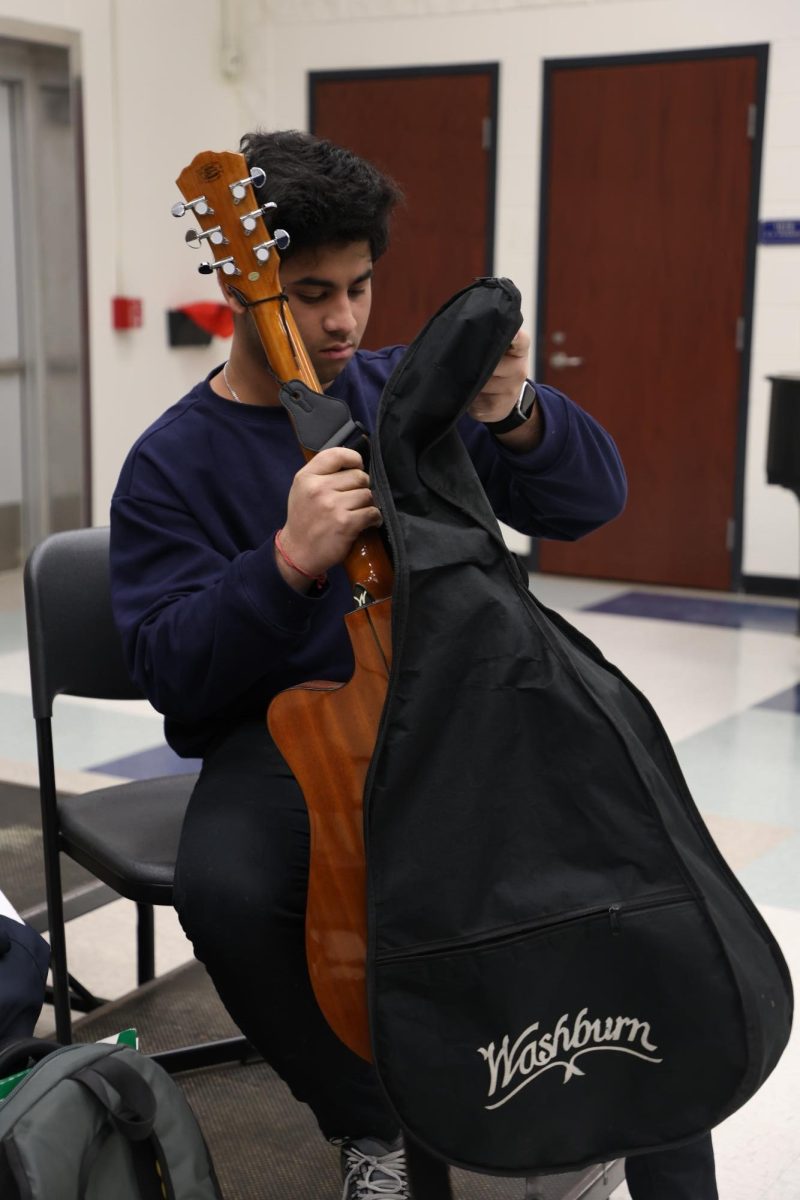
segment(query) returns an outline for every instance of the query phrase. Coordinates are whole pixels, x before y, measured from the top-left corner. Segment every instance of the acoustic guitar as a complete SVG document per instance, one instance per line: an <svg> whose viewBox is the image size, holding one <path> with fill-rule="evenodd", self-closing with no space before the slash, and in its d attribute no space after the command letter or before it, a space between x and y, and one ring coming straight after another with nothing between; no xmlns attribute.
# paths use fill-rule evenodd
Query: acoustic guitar
<svg viewBox="0 0 800 1200"><path fill-rule="evenodd" d="M365 781L380 722L391 663L391 593L394 574L380 533L372 528L358 537L343 564L353 589L355 608L344 617L355 660L354 674L346 684L311 680L279 694L269 705L267 720L269 731L301 787L309 814L311 837L310 867L306 923L306 950L312 987L324 1016L339 1038L362 1058L371 1059L365 971L367 938L366 887L362 802ZM172 207L175 217L191 213L201 228L186 235L187 243L209 247L214 259L200 265L201 273L221 272L230 290L249 308L274 375L282 383L297 380L317 394L322 392L279 282L280 249L288 247L290 234L276 228L270 234L265 219L277 206L255 196L267 181L260 169L249 170L241 153L204 151L197 155L176 179L184 200ZM300 443L307 461L315 451Z"/></svg>

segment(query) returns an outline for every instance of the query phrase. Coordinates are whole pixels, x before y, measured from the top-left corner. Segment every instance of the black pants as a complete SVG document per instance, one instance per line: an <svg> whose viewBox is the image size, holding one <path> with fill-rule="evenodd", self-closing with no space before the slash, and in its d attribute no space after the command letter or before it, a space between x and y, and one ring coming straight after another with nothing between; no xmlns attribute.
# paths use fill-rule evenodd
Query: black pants
<svg viewBox="0 0 800 1200"><path fill-rule="evenodd" d="M304 926L309 854L309 822L301 792L261 721L241 725L217 743L208 754L187 811L176 867L175 904L184 928L234 1021L284 1080L297 1098L310 1106L326 1138L370 1135L389 1140L397 1134L397 1124L372 1066L345 1047L327 1025L314 998L306 964ZM689 1147L636 1157L627 1163L628 1184L633 1200L717 1200L711 1140L707 1136Z"/></svg>
<svg viewBox="0 0 800 1200"><path fill-rule="evenodd" d="M711 1134L707 1134L702 1138L681 1148L648 1153L627 1159L625 1165L626 1179L632 1200L718 1200Z"/></svg>

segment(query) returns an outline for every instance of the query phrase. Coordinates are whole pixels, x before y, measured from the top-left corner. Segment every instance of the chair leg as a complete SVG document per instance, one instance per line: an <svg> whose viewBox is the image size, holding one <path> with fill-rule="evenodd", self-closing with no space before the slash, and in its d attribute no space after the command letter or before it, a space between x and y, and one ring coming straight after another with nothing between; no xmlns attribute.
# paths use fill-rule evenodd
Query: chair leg
<svg viewBox="0 0 800 1200"><path fill-rule="evenodd" d="M69 973L68 978L70 993L70 1004L72 1009L84 1013L89 1013L110 1002L106 999L95 995L78 980Z"/></svg>
<svg viewBox="0 0 800 1200"><path fill-rule="evenodd" d="M60 921L51 907L49 935L51 951L52 1000L53 1004L57 1041L65 1045L72 1042L72 1029L70 999L70 989L66 958L65 932L62 913Z"/></svg>
<svg viewBox="0 0 800 1200"><path fill-rule="evenodd" d="M154 910L152 905L143 903L137 903L137 978L139 986L155 978L155 951Z"/></svg>
<svg viewBox="0 0 800 1200"><path fill-rule="evenodd" d="M230 1038L162 1051L148 1055L171 1075L186 1071L232 1063L245 1063L259 1060L261 1056L244 1036Z"/></svg>
<svg viewBox="0 0 800 1200"><path fill-rule="evenodd" d="M57 1040L65 1045L71 1042L70 986L68 977L65 928L60 863L59 835L55 778L53 759L51 726L49 720L36 720L39 766L44 862L49 938L51 949L51 972L53 984L53 1001Z"/></svg>

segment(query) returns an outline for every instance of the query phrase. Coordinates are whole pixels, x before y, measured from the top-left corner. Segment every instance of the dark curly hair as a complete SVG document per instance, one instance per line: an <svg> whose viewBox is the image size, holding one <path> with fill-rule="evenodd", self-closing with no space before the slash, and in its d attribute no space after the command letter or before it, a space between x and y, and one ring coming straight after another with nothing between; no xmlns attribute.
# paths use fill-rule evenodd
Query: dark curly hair
<svg viewBox="0 0 800 1200"><path fill-rule="evenodd" d="M342 245L360 241L369 242L373 260L377 260L387 249L389 238L389 221L392 210L403 198L396 183L366 160L326 139L319 139L304 132L287 131L246 133L240 140L240 149L250 168L259 167L266 173L266 184L258 195L277 204L277 215L268 222L285 228L291 237L290 247L281 255L284 259L297 251L328 245Z"/></svg>

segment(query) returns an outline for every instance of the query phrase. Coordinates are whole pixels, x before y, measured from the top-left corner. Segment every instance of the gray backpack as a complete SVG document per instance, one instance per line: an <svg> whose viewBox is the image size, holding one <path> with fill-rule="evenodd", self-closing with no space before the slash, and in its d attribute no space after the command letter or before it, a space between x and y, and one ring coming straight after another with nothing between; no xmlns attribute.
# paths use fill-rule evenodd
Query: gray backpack
<svg viewBox="0 0 800 1200"><path fill-rule="evenodd" d="M149 1200L223 1200L203 1135L180 1089L157 1063L127 1046L106 1043L59 1046L31 1039L17 1042L0 1051L0 1078L27 1065L30 1058L40 1059L0 1104L0 1197L4 1200Z"/></svg>

